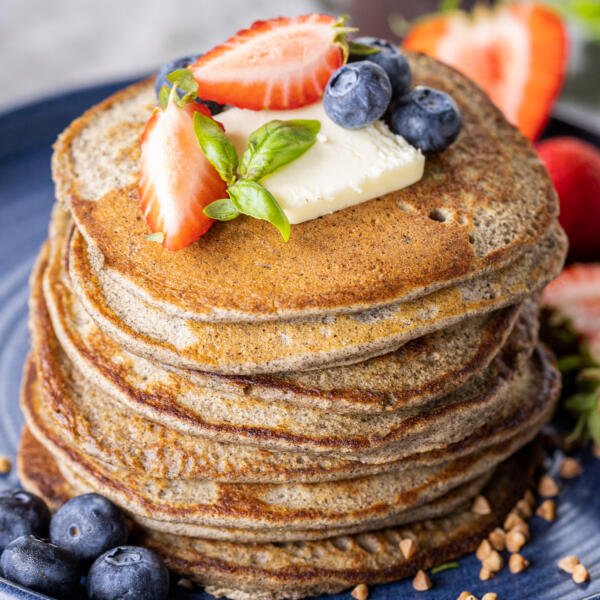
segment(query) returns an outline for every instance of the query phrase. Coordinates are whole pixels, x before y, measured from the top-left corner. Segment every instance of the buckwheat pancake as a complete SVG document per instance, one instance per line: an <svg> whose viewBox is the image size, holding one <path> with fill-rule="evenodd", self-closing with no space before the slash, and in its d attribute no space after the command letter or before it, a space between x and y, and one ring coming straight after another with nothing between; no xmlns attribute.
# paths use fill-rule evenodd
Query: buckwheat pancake
<svg viewBox="0 0 600 600"><path fill-rule="evenodd" d="M537 305L532 301L466 320L453 327L438 331L408 343L395 352L352 365L301 372L291 372L249 377L220 376L197 371L169 369L126 351L100 330L64 283L60 287L54 286L49 297L56 334L69 357L90 380L110 394L127 402L141 397L148 408L138 407L145 414L156 417L151 408L155 403L151 400L159 396L173 406L181 407L180 397L193 398L194 409L205 401L212 402L216 389L227 396L234 395L268 401L285 401L291 404L339 413L374 413L394 410L407 406L417 406L449 393L462 385L476 372L484 369L498 353L519 318L519 327L537 327ZM41 294L42 267L34 274L32 283L37 299L32 310L40 312L40 319L46 319L46 306Z"/></svg>
<svg viewBox="0 0 600 600"><path fill-rule="evenodd" d="M38 276L34 281L30 314L34 350L45 386L50 390L61 390L55 403L70 397L74 400L69 412L82 414L81 419L95 431L105 431L102 438L122 429L119 425L118 408L127 415L129 407L167 427L157 438L164 439L169 428L173 428L172 443L177 446L177 434L192 434L216 440L255 444L264 448L301 449L336 454L373 453L377 450L396 445L395 450L404 452L402 440L419 432L421 444L426 440L441 439L448 443L452 441L452 433L443 439L444 433L458 418L476 428L502 409L512 371L519 369L528 358L536 340L535 321L525 321L517 328L501 352L486 369L473 375L464 387L426 406L420 404L372 415L331 413L311 408L299 408L284 402L266 402L247 397L224 396L221 392L210 389L196 390L191 394L180 384L177 388L161 387L150 395L133 386L122 387L107 393L91 383L69 359L56 339L40 293ZM136 437L145 440L144 447L148 444L148 435L137 425ZM437 418L433 427L427 413L428 409ZM381 462L383 456L379 453L369 461ZM140 372L140 384L148 374ZM127 418L126 430L134 426ZM192 448L199 442L191 440L188 445Z"/></svg>
<svg viewBox="0 0 600 600"><path fill-rule="evenodd" d="M528 446L499 466L482 492L490 502L491 514L478 516L465 505L442 517L378 531L317 541L279 543L243 544L175 535L139 528L133 531L133 542L152 548L164 558L170 568L206 586L206 592L238 600L292 600L323 593L335 593L359 583L375 584L400 579L414 574L420 568L427 569L457 557L474 549L487 534L502 521L530 483L535 466L539 463L540 455L535 446ZM26 429L22 439L18 462L20 478L26 488L44 498L54 511L77 492L65 479L51 455ZM409 559L404 559L398 543L407 537L417 541L418 551Z"/></svg>
<svg viewBox="0 0 600 600"><path fill-rule="evenodd" d="M558 225L553 225L536 246L525 251L511 264L480 279L473 279L391 307L349 315L340 315L303 321L240 323L205 323L177 317L160 311L116 284L103 271L97 272L91 266L85 241L79 232L74 229L68 242L68 271L74 293L101 330L130 352L171 366L225 374L257 374L281 371L304 370L355 363L396 350L403 343L457 323L467 318L494 311L519 301L536 292L557 274L563 262L566 248L565 236ZM44 285L47 296L62 276L63 261L52 256Z"/></svg>
<svg viewBox="0 0 600 600"><path fill-rule="evenodd" d="M478 86L452 69L422 55L408 54L415 84L427 84L451 93L461 108L463 125L458 141L441 154L427 158L423 180L407 188L336 213L294 226L290 242L284 244L269 224L246 218L214 226L199 242L174 254L145 239L148 232L141 214L136 186L139 170L139 137L155 102L152 81L141 82L114 95L74 122L58 140L52 164L58 199L68 207L91 250L94 268L158 310L182 318L216 321L278 320L365 310L416 298L448 285L490 272L515 260L523 250L538 242L558 215L558 203L547 172L529 142L507 122Z"/></svg>
<svg viewBox="0 0 600 600"><path fill-rule="evenodd" d="M73 385L73 374L65 371L65 365L58 364L55 345L40 346L36 339L35 356L41 384L39 393L23 394L22 406L29 428L41 435L42 429L54 429L53 435L58 436L67 447L77 448L104 463L137 473L152 473L156 477L170 479L208 479L227 482L318 482L394 471L398 472L443 463L450 457L458 458L523 435L548 419L556 394L557 379L549 374L537 388L537 395L532 396L530 383L511 387L510 411L508 405L498 417L477 428L465 421L461 439L428 452L417 446L413 452L405 452L387 462L363 462L359 453L342 457L294 451L276 452L260 447L215 442L176 431L148 420L109 401L85 382L77 388ZM32 361L29 377L33 377L34 366Z"/></svg>
<svg viewBox="0 0 600 600"><path fill-rule="evenodd" d="M542 418L510 439L489 448L457 459L450 456L447 462L415 470L386 473L353 479L309 484L287 481L282 484L234 484L203 480L161 480L148 473L125 471L92 458L77 445L72 445L52 426L51 421L29 422L39 440L51 449L61 465L87 483L89 488L99 491L130 511L133 515L152 520L153 527L191 531L196 535L251 541L287 539L310 539L334 528L337 533L364 530L405 521L417 507L424 507L454 489L485 476L491 468L533 437L548 417L548 411L542 410ZM508 419L514 418L514 413L523 402L542 399L541 404L548 408L552 407L556 398L556 373L544 351L540 351L533 362L515 379L521 383L514 391L517 408L504 415ZM31 369L24 391L23 405L28 404L27 395L41 393L35 370ZM461 440L471 431L469 422L460 422ZM64 410L67 419L75 416ZM426 450L426 444L419 444L419 449Z"/></svg>

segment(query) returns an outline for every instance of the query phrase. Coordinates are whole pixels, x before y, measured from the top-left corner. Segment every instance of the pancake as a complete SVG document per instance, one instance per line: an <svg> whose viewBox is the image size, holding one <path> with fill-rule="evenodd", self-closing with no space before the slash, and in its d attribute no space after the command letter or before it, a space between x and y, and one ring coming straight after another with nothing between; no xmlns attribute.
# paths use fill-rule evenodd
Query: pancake
<svg viewBox="0 0 600 600"><path fill-rule="evenodd" d="M39 288L41 278L39 274L33 281L31 310L33 343L43 381L47 390L60 390L53 405L64 403L66 398L74 398L70 411L77 411L82 422L105 441L120 432L128 439L135 429L136 437L144 440L145 448L153 437L164 443L167 436L174 447L193 453L196 441L181 445L181 433L197 435L216 440L259 445L264 448L307 450L339 454L370 452L419 433L421 443L433 438L440 441L458 417L475 429L483 425L492 415L500 413L512 371L522 366L529 356L535 342L537 330L532 323L525 321L517 327L503 350L485 370L473 376L464 387L429 405L436 418L434 427L421 406L409 406L397 411L368 415L336 414L308 408L297 408L284 402L265 403L251 398L225 397L212 389L191 391L180 387L160 386L154 394L146 394L134 386L123 387L111 398L85 378L64 353L53 332ZM129 418L120 423L119 412L127 414L129 408L150 417L157 423L165 424L164 431L157 432L157 427L144 427L142 418L135 426ZM445 442L452 443L454 433L448 432ZM142 384L149 375L142 371L139 376ZM399 443L397 449L405 453L406 443ZM115 408L115 399L124 406ZM113 441L116 449L119 445L118 438ZM122 367L132 369L126 362Z"/></svg>
<svg viewBox="0 0 600 600"><path fill-rule="evenodd" d="M124 289L145 299L154 308L181 318L234 321L275 320L321 316L369 309L422 296L442 287L496 270L514 259L527 247L538 242L558 214L558 203L550 178L530 143L506 120L477 85L450 68L422 55L408 53L414 81L448 91L460 106L464 126L456 143L442 153L427 158L423 180L386 196L293 227L291 239L286 245L269 225L247 217L213 227L198 243L174 254L144 239L148 231L142 219L136 187L139 168L139 136L155 102L152 80L128 87L78 118L61 136L55 147L53 169L57 198L71 210L78 227L93 250L93 262Z"/></svg>
<svg viewBox="0 0 600 600"><path fill-rule="evenodd" d="M481 540L495 527L500 524L531 482L534 469L541 459L536 445L526 447L499 467L482 492L490 502L491 513L487 515L474 514L466 505L443 517L379 531L309 542L242 544L175 535L139 528L132 533L132 541L154 549L163 557L171 569L205 586L207 592L237 600L292 600L323 593L336 593L360 583L374 584L392 581L413 575L419 569L427 569L450 560L475 549ZM20 478L26 488L44 498L53 510L78 493L64 478L51 454L26 430L22 439L18 461ZM408 536L417 542L419 550L410 560L404 559L398 543Z"/></svg>
<svg viewBox="0 0 600 600"><path fill-rule="evenodd" d="M226 374L255 374L294 370L303 370L354 363L395 350L405 342L452 325L467 318L494 311L520 301L540 289L558 273L564 259L566 240L560 226L552 227L533 250L524 252L515 262L481 280L477 279L438 291L421 298L395 305L393 309L378 309L372 312L321 318L305 321L212 324L180 319L160 312L121 287L115 287L112 280L92 269L83 237L74 230L70 240L67 262L73 291L99 327L120 345L134 354L176 367ZM63 263L57 258L51 258L44 285L46 294L59 287Z"/></svg>
<svg viewBox="0 0 600 600"><path fill-rule="evenodd" d="M163 480L146 473L136 473L115 468L93 459L78 447L70 445L52 426L51 421L34 422L28 418L29 424L40 441L50 448L72 480L72 474L85 482L88 488L100 492L128 510L134 518L151 519L155 528L159 528L158 521L167 529L183 530L205 537L216 537L241 541L312 539L316 536L327 537L333 528L336 534L360 531L407 521L418 507L424 507L455 489L473 482L472 494L476 493L493 467L533 437L548 417L548 411L544 409L542 417L509 440L482 451L456 459L451 456L447 462L417 470L394 472L348 480L308 484L288 482L281 484L231 484L200 480ZM521 394L516 397L518 407L527 399L551 409L556 398L557 377L547 355L541 350L529 371L522 374ZM41 393L34 368L30 370L23 395L24 406L28 403L27 396ZM461 423L463 438L469 429L468 423ZM514 417L514 410L505 417Z"/></svg>
<svg viewBox="0 0 600 600"><path fill-rule="evenodd" d="M530 398L531 389L521 389L511 403L516 408L509 417L505 413L481 427L466 431L463 439L427 453L417 448L413 453L404 453L392 461L375 463L361 461L359 453L341 457L296 451L280 452L239 444L220 443L178 432L149 421L106 400L89 388L77 391L69 385L70 375L52 360L54 347L50 345L37 351L37 362L41 375L42 391L38 394L24 394L22 407L30 428L43 436L41 429L52 428L66 445L87 453L94 458L117 468L138 473L152 473L154 477L169 479L207 479L225 482L315 482L357 477L376 473L397 472L442 464L450 457L457 458L469 455L497 444L504 444L548 419L556 394L557 380L551 377L539 389L536 398Z"/></svg>
<svg viewBox="0 0 600 600"><path fill-rule="evenodd" d="M151 400L159 396L173 406L180 405L177 396L194 397L194 405L206 399L211 403L214 391L267 401L285 401L291 404L339 413L375 413L394 410L407 406L417 406L449 393L461 386L476 372L486 368L502 347L520 314L520 326L537 327L536 303L530 301L488 314L468 319L450 328L438 331L403 345L398 351L348 366L249 377L222 376L195 371L165 368L123 349L99 329L71 292L66 283L59 288L55 285L48 296L56 334L69 357L90 380L110 394L122 398L144 397L145 405L157 404ZM41 286L41 270L34 278L33 285L36 290Z"/></svg>

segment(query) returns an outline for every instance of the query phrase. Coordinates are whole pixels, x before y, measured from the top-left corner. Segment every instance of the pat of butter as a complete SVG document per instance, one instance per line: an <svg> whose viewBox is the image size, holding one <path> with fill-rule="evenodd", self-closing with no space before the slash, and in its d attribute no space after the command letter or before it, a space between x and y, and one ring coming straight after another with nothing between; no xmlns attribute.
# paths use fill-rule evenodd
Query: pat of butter
<svg viewBox="0 0 600 600"><path fill-rule="evenodd" d="M358 130L345 129L337 125L326 115L321 102L303 108L286 111L255 111L233 108L220 114L216 118L221 121L240 156L247 146L247 139L254 130L270 120L315 119L321 122L321 129L316 142L304 155L265 178L262 183L274 196L292 224L304 222L360 203L413 184L422 178L424 167L424 156L419 150L411 146L400 136L393 134L382 120Z"/></svg>

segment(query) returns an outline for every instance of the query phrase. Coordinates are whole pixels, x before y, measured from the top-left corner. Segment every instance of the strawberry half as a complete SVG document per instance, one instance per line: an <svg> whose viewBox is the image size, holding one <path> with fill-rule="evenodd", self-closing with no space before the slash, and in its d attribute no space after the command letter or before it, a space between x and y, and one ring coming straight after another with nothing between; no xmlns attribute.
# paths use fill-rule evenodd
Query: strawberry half
<svg viewBox="0 0 600 600"><path fill-rule="evenodd" d="M226 184L205 157L196 139L193 126L193 115L196 110L210 116L208 109L197 103L191 103L181 107L177 106L172 93L165 110L157 108L147 122L141 141L141 171L139 183L139 192L142 208L146 221L152 232L163 234L163 246L170 250L179 250L194 242L212 226L213 220L204 215L203 208L215 200L226 197Z"/></svg>
<svg viewBox="0 0 600 600"><path fill-rule="evenodd" d="M565 26L557 13L541 5L526 3L513 3L500 6L493 10L478 7L471 16L459 11L426 19L414 25L403 43L405 48L426 53L454 67L478 83L503 112L508 120L515 125L530 139L535 139L543 129L564 80L568 48L568 43Z"/></svg>
<svg viewBox="0 0 600 600"><path fill-rule="evenodd" d="M596 263L580 264L572 265L563 270L561 274L546 287L543 294L543 302L551 308L558 310L569 319L576 333L585 337L596 340L596 345L600 336L600 264Z"/></svg>
<svg viewBox="0 0 600 600"><path fill-rule="evenodd" d="M292 109L316 102L322 95L331 75L343 62L343 54L340 45L335 40L340 31L333 16L318 14L311 14L297 17L282 17L264 21L257 21L249 28L238 32L235 36L205 54L189 67L199 86L199 94L203 99L254 110L271 109Z"/></svg>

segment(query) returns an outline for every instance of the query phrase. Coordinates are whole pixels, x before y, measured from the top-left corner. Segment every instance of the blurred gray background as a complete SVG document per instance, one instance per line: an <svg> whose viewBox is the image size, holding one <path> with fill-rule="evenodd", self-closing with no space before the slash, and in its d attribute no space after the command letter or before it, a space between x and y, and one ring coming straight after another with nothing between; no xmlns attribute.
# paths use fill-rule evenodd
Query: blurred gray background
<svg viewBox="0 0 600 600"><path fill-rule="evenodd" d="M281 15L321 11L352 14L352 24L360 25L363 32L388 37L400 32L395 24L436 9L441 0L0 0L0 111L50 94L85 85L146 74L173 57L205 51L256 19ZM581 28L571 22L571 53L568 79L554 114L572 123L600 135L600 41L586 40ZM475 0L463 0L462 6L471 6Z"/></svg>
<svg viewBox="0 0 600 600"><path fill-rule="evenodd" d="M317 10L318 0L0 0L0 111L43 95L83 85L132 76L151 71L170 58L207 50L257 19L286 14L300 14Z"/></svg>

